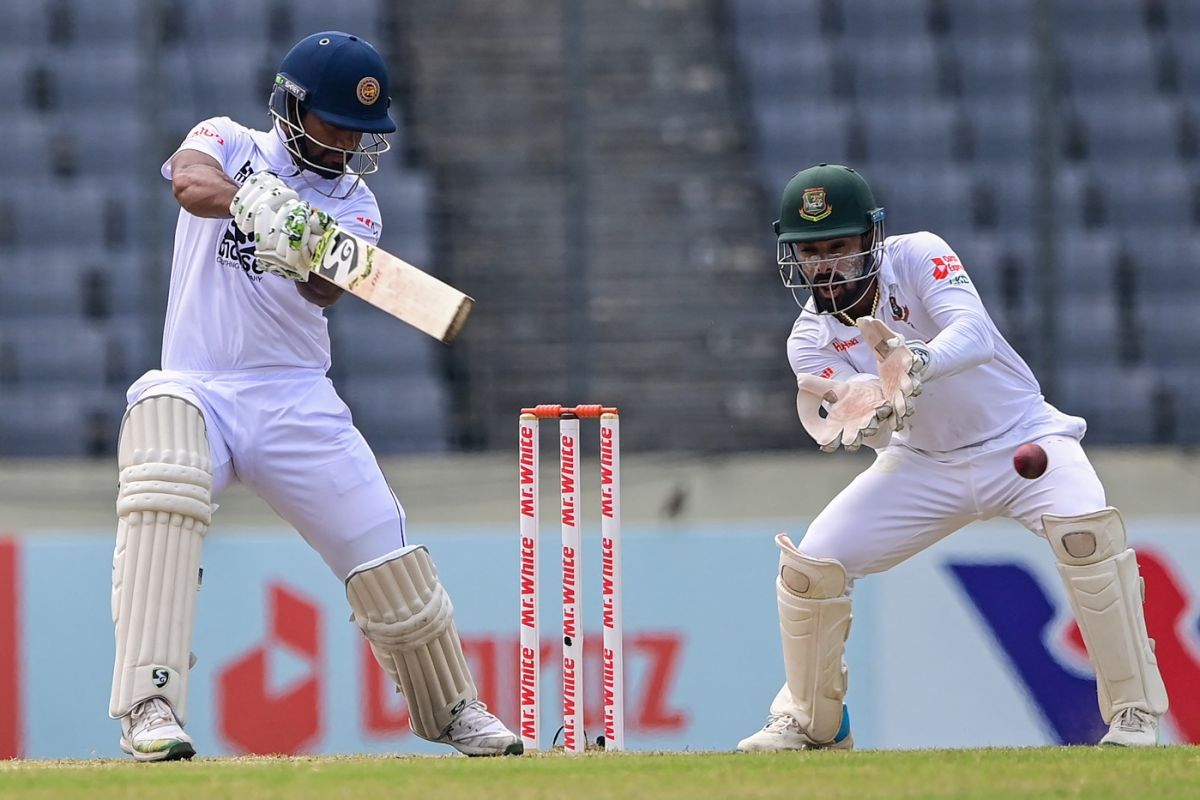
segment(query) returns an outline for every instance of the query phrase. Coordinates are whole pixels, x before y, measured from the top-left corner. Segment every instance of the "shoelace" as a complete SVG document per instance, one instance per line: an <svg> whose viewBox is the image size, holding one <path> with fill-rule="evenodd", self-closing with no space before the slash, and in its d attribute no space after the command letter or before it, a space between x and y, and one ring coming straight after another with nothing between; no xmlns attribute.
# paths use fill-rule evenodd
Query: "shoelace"
<svg viewBox="0 0 1200 800"><path fill-rule="evenodd" d="M1150 725L1149 714L1138 709L1130 707L1121 710L1118 714L1117 723L1119 728L1123 730L1134 731L1139 731L1144 729Z"/></svg>
<svg viewBox="0 0 1200 800"><path fill-rule="evenodd" d="M176 724L174 716L166 702L158 698L152 698L139 706L133 713L133 720L136 725L145 729L149 729L161 724Z"/></svg>
<svg viewBox="0 0 1200 800"><path fill-rule="evenodd" d="M789 714L770 714L764 730L769 731L774 733L784 731L794 726L796 721Z"/></svg>
<svg viewBox="0 0 1200 800"><path fill-rule="evenodd" d="M480 700L474 700L467 704L454 720L451 725L451 730L457 727L466 728L465 732L473 734L482 730L494 720L487 718L489 713L486 704ZM481 713L468 715L467 710L474 710ZM469 720L470 724L466 725Z"/></svg>

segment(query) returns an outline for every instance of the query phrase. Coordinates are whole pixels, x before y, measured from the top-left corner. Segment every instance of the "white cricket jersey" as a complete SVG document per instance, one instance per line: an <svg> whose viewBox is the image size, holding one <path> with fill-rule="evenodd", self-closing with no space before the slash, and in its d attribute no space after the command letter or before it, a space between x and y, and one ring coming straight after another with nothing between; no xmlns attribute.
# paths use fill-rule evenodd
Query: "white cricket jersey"
<svg viewBox="0 0 1200 800"><path fill-rule="evenodd" d="M1063 414L1043 400L1038 382L1027 365L997 330L959 258L941 238L927 231L886 238L879 275L880 299L876 316L907 340L928 341L932 357L906 429L895 434L891 441L924 451L945 452L983 443L1021 424L1034 426L1039 432L1081 436L1086 426L1082 419ZM805 373L845 381L857 374L878 374L877 359L856 328L831 315L813 313L812 298L795 323L788 341L788 358L796 375Z"/></svg>
<svg viewBox="0 0 1200 800"><path fill-rule="evenodd" d="M331 363L326 319L321 308L302 298L291 280L262 271L253 255L253 245L228 217L218 219L200 218L180 209L176 231L162 353L163 370L214 372L281 366L327 370ZM381 230L376 197L361 180L348 198L339 200L323 196L316 187L328 190L336 183L309 172L300 175L276 131L251 130L226 117L215 117L196 124L179 148L196 150L215 158L229 177L240 185L252 174L263 171L275 173L304 200L331 215L350 232L376 243ZM170 160L161 167L164 178L171 179Z"/></svg>

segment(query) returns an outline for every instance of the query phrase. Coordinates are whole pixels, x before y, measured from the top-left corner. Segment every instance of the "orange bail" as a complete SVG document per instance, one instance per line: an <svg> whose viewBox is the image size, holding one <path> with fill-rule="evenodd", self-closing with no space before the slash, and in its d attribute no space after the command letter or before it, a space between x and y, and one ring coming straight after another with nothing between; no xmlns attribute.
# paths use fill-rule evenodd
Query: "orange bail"
<svg viewBox="0 0 1200 800"><path fill-rule="evenodd" d="M542 404L529 408L521 408L521 414L531 414L540 419L555 418L560 418L565 415L572 415L578 418L597 418L605 414L618 414L618 409L614 407L608 407L597 404L584 404L573 406L564 406L560 404Z"/></svg>

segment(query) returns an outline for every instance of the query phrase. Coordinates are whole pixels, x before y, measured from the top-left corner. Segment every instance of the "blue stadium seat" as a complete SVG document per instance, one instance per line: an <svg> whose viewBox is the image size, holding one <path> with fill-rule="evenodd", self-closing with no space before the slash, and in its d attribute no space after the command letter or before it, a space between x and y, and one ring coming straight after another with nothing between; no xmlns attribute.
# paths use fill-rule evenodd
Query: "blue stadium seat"
<svg viewBox="0 0 1200 800"><path fill-rule="evenodd" d="M350 407L355 424L377 452L441 452L447 450L450 406L443 382L433 377L417 375L378 375L358 374L344 379L338 383L339 392Z"/></svg>
<svg viewBox="0 0 1200 800"><path fill-rule="evenodd" d="M99 389L105 385L106 353L106 340L102 330L78 318L58 316L38 316L15 321L0 321L0 341L15 354L14 379L24 385L75 387L82 389Z"/></svg>
<svg viewBox="0 0 1200 800"><path fill-rule="evenodd" d="M103 185L75 185L57 181L36 181L23 187L12 221L18 247L26 248L32 254L42 252L48 240L55 246L75 245L85 249L104 245L103 214L105 193Z"/></svg>
<svg viewBox="0 0 1200 800"><path fill-rule="evenodd" d="M1033 0L1006 0L1000 3L993 0L953 0L944 4L951 18L951 35L956 42L963 43L968 50L992 42L1023 40L1030 36L1033 17Z"/></svg>
<svg viewBox="0 0 1200 800"><path fill-rule="evenodd" d="M344 299L330 315L330 333L333 343L335 363L342 369L366 375L414 376L435 374L438 368L439 344L382 311L354 299Z"/></svg>
<svg viewBox="0 0 1200 800"><path fill-rule="evenodd" d="M1054 319L1059 352L1066 354L1072 362L1096 365L1103 364L1115 364L1119 350L1119 324L1117 304L1112 302L1110 293L1098 295L1086 295L1060 294Z"/></svg>
<svg viewBox="0 0 1200 800"><path fill-rule="evenodd" d="M1152 41L1139 27L1131 30L1114 26L1105 28L1103 33L1089 35L1073 25L1060 31L1059 40L1062 46L1063 66L1069 92L1074 98L1094 98L1113 118L1129 113L1129 109L1121 108L1115 114L1112 104L1114 97L1126 97L1137 99L1151 96L1155 90ZM1105 14L1090 13L1082 16L1095 17L1107 16L1108 10L1131 5L1126 3L1113 3L1106 7Z"/></svg>
<svg viewBox="0 0 1200 800"><path fill-rule="evenodd" d="M878 201L887 208L886 228L889 235L927 230L937 233L954 245L955 241L967 235L971 226L971 185L969 177L960 170L931 168L919 163L911 164L899 159L878 160L862 168L862 173L870 183Z"/></svg>
<svg viewBox="0 0 1200 800"><path fill-rule="evenodd" d="M907 103L923 104L937 97L937 65L932 41L926 36L911 40L895 40L890 47L864 47L855 53L857 97L865 103L885 102L894 107Z"/></svg>
<svg viewBox="0 0 1200 800"><path fill-rule="evenodd" d="M1087 230L1076 228L1062 228L1056 238L1056 291L1060 298L1086 298L1088 303L1098 303L1113 296L1117 258L1120 250L1117 238L1109 229Z"/></svg>
<svg viewBox="0 0 1200 800"><path fill-rule="evenodd" d="M1100 163L1109 164L1116 161L1140 162L1152 158L1174 158L1177 153L1175 134L1180 108L1176 102L1145 92L1130 89L1129 94L1100 96L1072 103L1084 123L1088 155ZM1114 96L1121 96L1120 101L1114 101ZM1113 108L1116 102L1120 111Z"/></svg>
<svg viewBox="0 0 1200 800"><path fill-rule="evenodd" d="M46 39L46 16L44 0L6 0L3 13L3 23L0 27L0 56L31 51L45 43Z"/></svg>
<svg viewBox="0 0 1200 800"><path fill-rule="evenodd" d="M1019 105L1032 106L1031 92L1033 88L1034 56L1029 38L999 37L965 41L955 38L955 48L961 68L961 77L964 103L971 108L987 109L997 105L1008 107Z"/></svg>
<svg viewBox="0 0 1200 800"><path fill-rule="evenodd" d="M1028 164L1036 139L1041 136L1034 118L1033 105L1027 97L1014 97L1010 100L994 100L987 102L965 102L961 108L969 121L974 150L973 162L982 166L997 167L1003 169L1020 169Z"/></svg>
<svg viewBox="0 0 1200 800"><path fill-rule="evenodd" d="M1132 38L1145 35L1143 11L1144 3L1137 0L1121 0L1105 3L1102 8L1089 0L1057 0L1054 10L1056 14L1056 31L1061 41L1069 44L1074 42L1082 46L1084 41L1116 34L1120 34Z"/></svg>
<svg viewBox="0 0 1200 800"><path fill-rule="evenodd" d="M11 457L44 456L84 456L87 452L90 416L98 404L95 398L75 388L49 388L39 387L5 387L0 393L0 455Z"/></svg>
<svg viewBox="0 0 1200 800"><path fill-rule="evenodd" d="M847 143L854 118L850 106L816 104L804 106L792 104L761 105L757 108L761 152L771 185L781 185L799 169L817 162L844 163L847 159Z"/></svg>
<svg viewBox="0 0 1200 800"><path fill-rule="evenodd" d="M865 115L867 152L872 163L882 165L930 166L948 166L952 158L952 132L955 120L955 110L950 104L933 101L911 104L901 96L889 102L863 102L862 107L870 110Z"/></svg>
<svg viewBox="0 0 1200 800"><path fill-rule="evenodd" d="M1047 399L1064 412L1085 417L1089 427L1088 438L1115 444L1142 443L1153 440L1155 422L1152 413L1154 392L1158 381L1156 373L1146 367L1103 365L1061 357L1056 392Z"/></svg>
<svg viewBox="0 0 1200 800"><path fill-rule="evenodd" d="M814 2L796 2L792 0L732 0L729 4L737 37L749 48L760 46L786 31L790 35L814 37L820 32L820 18L818 4Z"/></svg>
<svg viewBox="0 0 1200 800"><path fill-rule="evenodd" d="M6 259L9 270L18 271L23 275L36 275L36 280L10 280L0 295L0 320L47 315L80 315L83 309L84 296L81 274L82 255L76 249L57 246L41 247L35 246L11 250Z"/></svg>
<svg viewBox="0 0 1200 800"><path fill-rule="evenodd" d="M925 9L906 3L899 3L892 0L857 0L841 4L845 30L852 39L865 41L869 47L881 44L892 44L926 38L927 30Z"/></svg>

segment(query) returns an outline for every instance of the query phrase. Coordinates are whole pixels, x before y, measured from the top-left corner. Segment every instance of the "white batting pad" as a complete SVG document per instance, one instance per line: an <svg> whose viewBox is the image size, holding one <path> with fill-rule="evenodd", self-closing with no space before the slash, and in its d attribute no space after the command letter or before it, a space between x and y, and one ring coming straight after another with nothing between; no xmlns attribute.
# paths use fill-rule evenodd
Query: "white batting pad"
<svg viewBox="0 0 1200 800"><path fill-rule="evenodd" d="M212 468L204 421L198 407L179 397L158 395L143 399L130 408L123 419L118 456L120 470L117 539L113 563L112 611L117 643L109 714L115 718L126 716L137 703L157 695L171 703L181 724L186 721L188 670L203 537L211 521Z"/></svg>
<svg viewBox="0 0 1200 800"><path fill-rule="evenodd" d="M810 558L798 550L787 535L781 533L775 537L781 551L780 570L776 583L782 646L787 683L772 705L772 713L786 712L796 718L815 744L826 744L834 739L841 725L844 698L847 688L847 673L844 654L852 618L847 575L842 565L835 560Z"/></svg>
<svg viewBox="0 0 1200 800"><path fill-rule="evenodd" d="M347 596L357 622L381 666L396 682L408 701L412 731L424 739L436 739L443 735L455 717L467 704L478 697L453 619L453 606L439 579L430 555L424 546L409 546L393 552L354 569L346 580Z"/></svg>
<svg viewBox="0 0 1200 800"><path fill-rule="evenodd" d="M1168 699L1145 623L1143 608L1143 587L1133 550L1126 547L1126 532L1119 511L1110 507L1093 513L1070 517L1044 515L1042 519L1046 535L1058 560L1058 566L1097 677L1099 702L1104 722L1109 723L1117 712L1130 707L1161 716L1168 708Z"/></svg>

